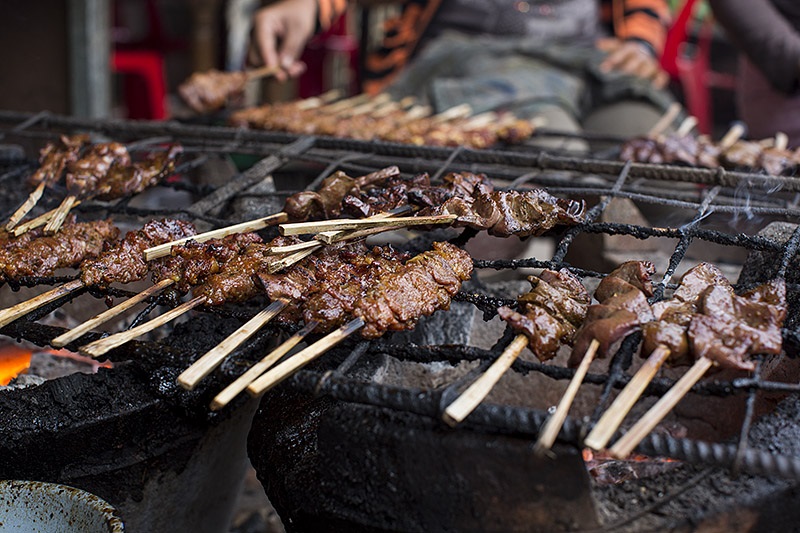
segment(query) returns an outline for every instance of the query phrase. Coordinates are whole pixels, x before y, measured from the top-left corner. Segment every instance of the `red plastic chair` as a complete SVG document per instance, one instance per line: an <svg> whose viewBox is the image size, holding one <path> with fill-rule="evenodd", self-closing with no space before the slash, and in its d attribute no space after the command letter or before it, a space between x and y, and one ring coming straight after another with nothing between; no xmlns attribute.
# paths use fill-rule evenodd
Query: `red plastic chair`
<svg viewBox="0 0 800 533"><path fill-rule="evenodd" d="M697 4L697 0L686 0L677 15L674 23L668 33L661 61L662 68L681 84L688 112L697 118L699 132L710 135L713 130L712 89L718 88L732 90L736 87L733 75L712 71L710 61L714 26L712 17L707 17L700 27L693 55L688 53L688 37L690 25L693 21L694 10Z"/></svg>
<svg viewBox="0 0 800 533"><path fill-rule="evenodd" d="M113 50L112 55L112 71L125 76L123 83L124 99L127 109L127 118L134 119L142 119L161 120L167 118L168 114L166 102L167 90L166 86L163 54L150 50Z"/></svg>

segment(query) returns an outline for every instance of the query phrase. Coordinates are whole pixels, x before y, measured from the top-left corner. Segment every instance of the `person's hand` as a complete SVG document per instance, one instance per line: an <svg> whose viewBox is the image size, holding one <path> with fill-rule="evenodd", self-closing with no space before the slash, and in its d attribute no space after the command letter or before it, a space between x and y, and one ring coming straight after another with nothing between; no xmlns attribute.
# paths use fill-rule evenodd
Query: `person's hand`
<svg viewBox="0 0 800 533"><path fill-rule="evenodd" d="M284 81L289 77L297 77L305 71L306 65L298 60L306 43L312 36L315 28L317 7L316 0L281 0L258 10L254 15L253 24L253 34L254 44L265 66L272 67L278 67L282 69L276 76L277 80Z"/></svg>
<svg viewBox="0 0 800 533"><path fill-rule="evenodd" d="M632 41L624 41L614 38L604 38L596 42L597 48L609 53L600 66L601 70L608 72L612 70L631 75L650 81L655 88L663 88L669 80L668 74L662 69L658 61L643 44Z"/></svg>

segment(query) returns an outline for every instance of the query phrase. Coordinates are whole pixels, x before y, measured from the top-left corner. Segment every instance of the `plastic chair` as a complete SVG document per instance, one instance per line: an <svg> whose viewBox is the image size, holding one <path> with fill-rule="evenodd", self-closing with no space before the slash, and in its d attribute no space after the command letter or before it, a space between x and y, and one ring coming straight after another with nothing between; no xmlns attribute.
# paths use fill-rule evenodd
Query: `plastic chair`
<svg viewBox="0 0 800 533"><path fill-rule="evenodd" d="M689 27L692 22L697 0L687 0L677 14L674 24L669 30L661 60L662 67L671 77L679 82L683 90L687 111L698 119L697 129L702 133L711 135L713 128L712 89L725 89L732 90L736 87L733 75L712 71L710 62L714 25L712 17L707 17L702 22L692 54L689 54Z"/></svg>
<svg viewBox="0 0 800 533"><path fill-rule="evenodd" d="M123 89L128 119L142 119L161 120L168 117L166 102L167 90L166 85L163 55L158 52L149 50L113 50L111 60L113 73L124 74Z"/></svg>

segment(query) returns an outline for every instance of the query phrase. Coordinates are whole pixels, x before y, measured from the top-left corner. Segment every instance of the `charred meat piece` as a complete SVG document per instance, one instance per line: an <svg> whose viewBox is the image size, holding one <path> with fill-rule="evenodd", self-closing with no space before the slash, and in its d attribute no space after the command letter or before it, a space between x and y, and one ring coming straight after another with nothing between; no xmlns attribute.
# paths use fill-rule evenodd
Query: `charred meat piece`
<svg viewBox="0 0 800 533"><path fill-rule="evenodd" d="M377 338L387 331L398 331L412 329L421 316L428 316L438 309L449 309L451 297L459 291L462 282L470 278L473 266L471 257L464 251L448 243L433 243L433 250L421 253L410 260L399 270L381 275L371 287L365 296L356 303L354 311L355 316L363 319L366 324L361 333L366 338Z"/></svg>
<svg viewBox="0 0 800 533"><path fill-rule="evenodd" d="M2 271L5 279L19 279L26 276L35 277L52 276L57 269L77 267L84 261L98 256L109 242L116 240L120 231L108 220L78 223L72 222L65 224L58 234L51 236L43 236L30 240L25 246L3 251L2 260Z"/></svg>
<svg viewBox="0 0 800 533"><path fill-rule="evenodd" d="M155 265L151 264L154 284L165 279L170 279L174 281L173 290L183 294L188 292L190 288L201 283L210 275L218 273L226 264L245 251L248 246L252 244L262 243L261 237L254 233L243 233L229 235L221 239L212 239L201 243L194 241L189 241L182 245L173 247L171 255L157 260Z"/></svg>
<svg viewBox="0 0 800 533"><path fill-rule="evenodd" d="M61 178L67 166L78 160L81 151L90 141L89 136L84 134L69 136L61 135L59 143L48 143L45 147L41 149L39 158L40 166L31 176L29 181L33 185L43 184L49 187L57 183Z"/></svg>
<svg viewBox="0 0 800 533"><path fill-rule="evenodd" d="M246 72L224 72L214 69L194 73L177 88L182 99L195 111L199 113L207 113L224 107L230 98L243 92L248 80Z"/></svg>
<svg viewBox="0 0 800 533"><path fill-rule="evenodd" d="M100 182L105 178L112 166L117 165L128 166L132 163L127 149L124 145L114 142L93 144L80 159L69 164L66 179L66 184L69 194L79 198L91 197L97 189Z"/></svg>
<svg viewBox="0 0 800 533"><path fill-rule="evenodd" d="M351 194L356 195L363 189L382 182L399 174L399 170L395 165L358 178L352 178L340 171L335 173L323 180L319 191L302 191L287 198L284 210L292 221L302 221L337 217L341 213L343 197Z"/></svg>
<svg viewBox="0 0 800 533"><path fill-rule="evenodd" d="M118 244L105 252L95 259L84 262L81 266L81 279L87 285L106 286L115 282L123 284L142 279L149 272L149 266L144 256L144 250L148 248L197 234L194 225L188 222L171 219L165 219L158 221L151 221L145 224L142 229L128 232Z"/></svg>
<svg viewBox="0 0 800 533"><path fill-rule="evenodd" d="M111 167L103 179L97 182L93 196L101 200L110 200L134 195L154 186L174 172L177 158L183 151L182 147L178 145L173 145L168 150L149 154L144 161L128 164L118 162Z"/></svg>
<svg viewBox="0 0 800 533"><path fill-rule="evenodd" d="M756 354L780 354L782 347L782 339L781 328L787 312L785 283L783 279L777 279L739 296L719 286L711 287L704 293L699 306L700 314L694 316L688 328L689 341L695 358L706 357L722 367L732 368L750 371L756 367L746 356Z"/></svg>
<svg viewBox="0 0 800 533"><path fill-rule="evenodd" d="M499 316L508 323L514 331L524 334L528 337L530 350L543 362L556 356L559 348L565 344L570 345L578 328L584 320L590 300L590 296L578 278L565 269L559 271L545 270L538 277L529 275L528 279L532 286L531 290L518 298L519 310L515 311L507 307L498 308Z"/></svg>
<svg viewBox="0 0 800 533"><path fill-rule="evenodd" d="M719 166L720 151L718 147L704 138L700 138L689 135L682 136L670 135L656 138L642 137L632 139L624 143L621 148L620 159L653 164L676 164L690 166L698 166L712 168Z"/></svg>
<svg viewBox="0 0 800 533"><path fill-rule="evenodd" d="M637 330L644 324L654 319L653 313L646 296L653 294L650 278L656 269L651 262L642 262L626 262L612 272L601 281L595 292L595 297L600 303L589 306L585 320L577 333L569 362L569 366L577 366L583 358L592 340L596 339L599 343L597 357L607 357L613 345Z"/></svg>
<svg viewBox="0 0 800 533"><path fill-rule="evenodd" d="M685 273L670 299L658 302L652 305L655 320L642 325L643 340L642 355L651 353L661 344L670 349L668 363L674 365L689 365L695 360L689 344L688 328L693 318L697 313L701 298L710 287L714 286L733 294L733 289L729 282L718 268L708 263L701 263Z"/></svg>

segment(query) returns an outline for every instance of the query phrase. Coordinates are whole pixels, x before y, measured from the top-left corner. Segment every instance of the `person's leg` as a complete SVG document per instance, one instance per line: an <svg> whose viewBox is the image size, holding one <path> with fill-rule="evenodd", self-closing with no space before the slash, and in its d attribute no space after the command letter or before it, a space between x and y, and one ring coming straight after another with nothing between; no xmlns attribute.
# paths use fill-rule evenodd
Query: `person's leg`
<svg viewBox="0 0 800 533"><path fill-rule="evenodd" d="M584 131L593 133L619 136L629 138L646 134L655 123L659 120L663 113L659 108L648 102L630 100L626 100L602 106L589 113L584 121Z"/></svg>

